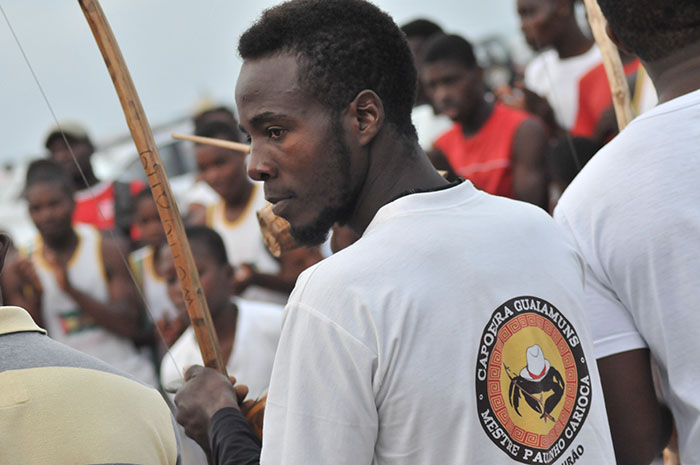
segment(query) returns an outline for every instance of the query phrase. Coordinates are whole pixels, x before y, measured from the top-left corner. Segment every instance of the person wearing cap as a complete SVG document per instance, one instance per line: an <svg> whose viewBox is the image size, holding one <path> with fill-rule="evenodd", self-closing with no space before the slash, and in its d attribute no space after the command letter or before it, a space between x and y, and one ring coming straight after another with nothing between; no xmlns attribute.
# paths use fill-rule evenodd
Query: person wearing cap
<svg viewBox="0 0 700 465"><path fill-rule="evenodd" d="M138 234L132 226L132 214L133 198L144 186L144 182L137 180L127 183L116 181L100 181L94 172L91 160L95 148L88 132L82 125L71 121L66 121L49 130L44 143L49 152L49 157L63 167L73 180L75 191L75 210L73 218L74 222L90 224L101 230L117 229L133 239L137 238Z"/></svg>

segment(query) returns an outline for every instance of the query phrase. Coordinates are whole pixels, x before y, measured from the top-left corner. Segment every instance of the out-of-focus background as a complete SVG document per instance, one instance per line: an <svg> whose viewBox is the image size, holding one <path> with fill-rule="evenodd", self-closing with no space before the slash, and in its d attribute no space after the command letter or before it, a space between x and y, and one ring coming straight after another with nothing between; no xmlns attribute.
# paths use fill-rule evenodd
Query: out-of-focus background
<svg viewBox="0 0 700 465"><path fill-rule="evenodd" d="M77 1L34 0L1 0L0 4L7 18L0 18L0 61L2 65L0 144L0 226L22 237L33 229L21 197L26 165L29 160L45 156L44 140L48 130L55 122L11 32L10 25L16 34L58 120L75 120L86 126L98 148L92 162L100 179L132 179L143 175L115 92L102 59ZM154 132L168 171L173 178L176 193L187 189L192 182L194 164L190 145L171 141L169 134L173 131L189 132L192 113L213 102L233 105L234 86L241 63L236 50L237 38L266 8L277 3L273 0L242 1L208 0L201 2L181 0L103 0L101 4L118 40ZM462 34L476 45L480 60L487 68L487 75L496 85L509 80L514 67L522 66L531 55L519 31L515 0L430 0L375 0L376 4L392 15L399 24L421 17L439 23L446 31Z"/></svg>

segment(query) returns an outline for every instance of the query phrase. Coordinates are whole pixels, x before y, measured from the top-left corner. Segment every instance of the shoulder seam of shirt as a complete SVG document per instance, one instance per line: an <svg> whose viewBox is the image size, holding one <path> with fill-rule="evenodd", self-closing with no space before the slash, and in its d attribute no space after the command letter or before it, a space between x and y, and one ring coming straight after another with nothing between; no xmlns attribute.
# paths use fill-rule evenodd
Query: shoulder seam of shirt
<svg viewBox="0 0 700 465"><path fill-rule="evenodd" d="M334 328L339 332L346 335L370 353L376 357L378 353L363 342L344 327L338 322L330 318L326 315L320 312L313 307L300 301L289 302L290 309L295 307L308 313L316 318L325 322Z"/></svg>

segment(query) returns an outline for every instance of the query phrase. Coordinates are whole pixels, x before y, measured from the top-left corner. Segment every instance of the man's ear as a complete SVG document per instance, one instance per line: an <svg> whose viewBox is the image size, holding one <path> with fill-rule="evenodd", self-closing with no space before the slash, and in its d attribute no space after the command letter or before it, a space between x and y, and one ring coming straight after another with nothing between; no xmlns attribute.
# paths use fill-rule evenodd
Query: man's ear
<svg viewBox="0 0 700 465"><path fill-rule="evenodd" d="M8 235L4 234L5 233L0 233L0 272L2 270L6 256L11 244L11 240Z"/></svg>
<svg viewBox="0 0 700 465"><path fill-rule="evenodd" d="M629 49L617 36L613 30L611 29L610 25L606 23L606 32L608 36L611 40L617 47L617 48L630 55L637 55Z"/></svg>
<svg viewBox="0 0 700 465"><path fill-rule="evenodd" d="M352 119L351 121L356 134L358 143L362 146L367 145L374 138L384 125L385 117L383 103L379 96L374 92L369 90L360 91L351 103L349 115Z"/></svg>

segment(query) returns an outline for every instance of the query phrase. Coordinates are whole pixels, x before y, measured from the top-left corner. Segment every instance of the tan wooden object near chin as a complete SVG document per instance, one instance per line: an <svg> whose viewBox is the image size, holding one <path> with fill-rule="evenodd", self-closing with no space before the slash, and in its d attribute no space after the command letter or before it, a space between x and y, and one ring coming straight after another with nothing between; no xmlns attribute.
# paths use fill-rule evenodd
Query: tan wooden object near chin
<svg viewBox="0 0 700 465"><path fill-rule="evenodd" d="M278 216L273 213L271 204L268 204L260 210L256 212L259 223L265 244L270 253L275 257L279 258L285 252L298 248L299 246L291 234L289 223L284 219Z"/></svg>

